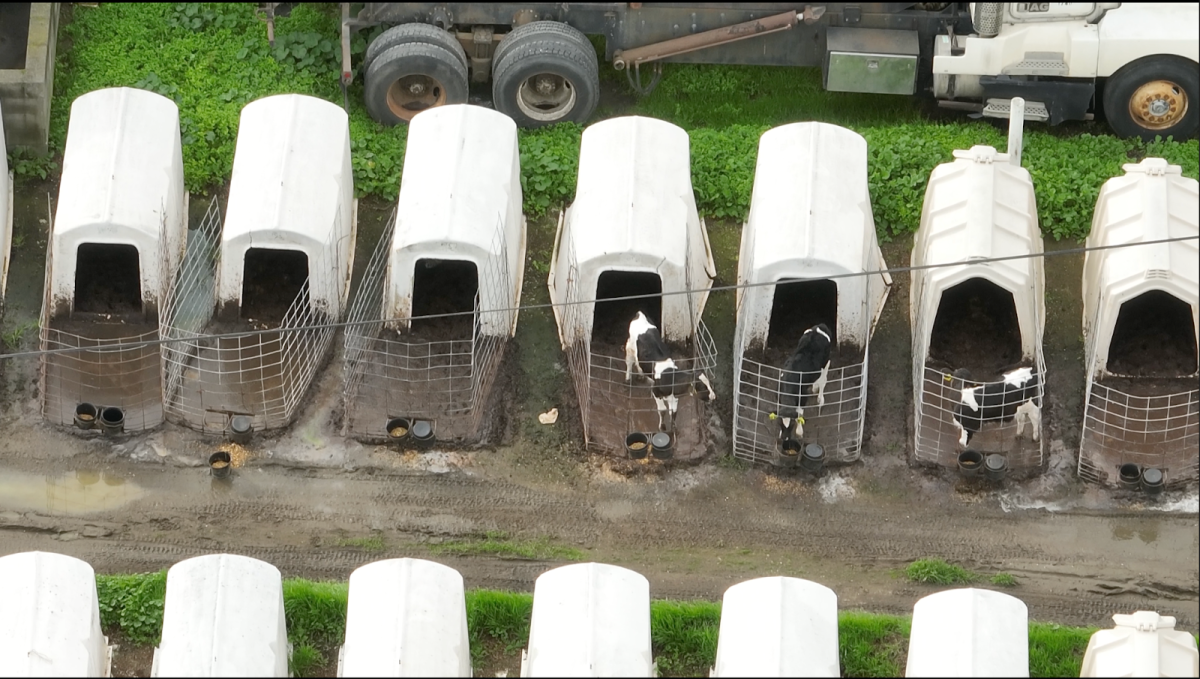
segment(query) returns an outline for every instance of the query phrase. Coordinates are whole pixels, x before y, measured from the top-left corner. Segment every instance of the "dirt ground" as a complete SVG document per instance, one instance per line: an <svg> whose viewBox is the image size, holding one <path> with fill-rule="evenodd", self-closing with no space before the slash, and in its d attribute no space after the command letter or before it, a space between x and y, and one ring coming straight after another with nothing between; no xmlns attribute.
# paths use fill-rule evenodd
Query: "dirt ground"
<svg viewBox="0 0 1200 679"><path fill-rule="evenodd" d="M579 550L584 559L629 566L649 577L652 597L717 599L736 582L765 575L799 576L821 582L838 593L839 607L902 614L936 588L909 583L900 570L919 558L943 558L983 573L1011 572L1032 619L1077 625L1110 626L1110 615L1148 609L1178 617L1178 626L1194 633L1200 620L1196 488L1149 499L1081 483L1075 477L1083 394L1079 254L1047 261L1046 400L1044 419L1050 462L1045 472L1028 481L989 485L910 466L911 372L907 275L899 273L872 343L862 462L816 477L730 461L733 293L713 293L704 316L718 347L717 400L708 410L709 455L701 462L631 465L582 452L577 405L550 309L525 309L511 347L513 383L493 402L505 411L503 443L492 449L417 453L361 444L340 436L341 356L318 372L292 428L253 440L230 483L216 485L202 465L219 440L168 424L139 437L83 440L43 423L37 407L36 359L0 360L0 555L39 549L78 556L104 574L162 569L190 556L218 552L239 553L270 561L286 576L344 580L359 565L399 555L433 558L462 572L467 586L531 591L535 577L560 562L495 556L432 554L437 545L502 530L514 540L543 539ZM38 316L46 235L36 199L19 197L17 211L19 241L10 273L6 333ZM524 303L545 303L545 268L554 227L553 217L531 222ZM736 275L737 223L709 224L719 275L716 285L730 284ZM910 240L885 244L884 257L894 265L906 261ZM359 219L384 219L388 208L366 204ZM369 552L354 541L374 535L385 549ZM36 332L28 332L16 342L23 351L36 347ZM543 426L536 416L558 407L558 422ZM1074 245L1046 242L1048 252Z"/></svg>

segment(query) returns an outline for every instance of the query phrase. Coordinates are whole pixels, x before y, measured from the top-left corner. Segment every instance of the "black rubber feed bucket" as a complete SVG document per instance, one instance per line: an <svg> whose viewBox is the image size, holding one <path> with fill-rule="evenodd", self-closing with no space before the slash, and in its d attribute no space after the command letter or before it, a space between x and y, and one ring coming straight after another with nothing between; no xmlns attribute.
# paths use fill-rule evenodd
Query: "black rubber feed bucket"
<svg viewBox="0 0 1200 679"><path fill-rule="evenodd" d="M988 454L984 461L984 468L986 477L992 481L1000 481L1005 477L1008 471L1008 466L1007 459L1004 455L998 454Z"/></svg>
<svg viewBox="0 0 1200 679"><path fill-rule="evenodd" d="M1161 470L1154 468L1146 468L1142 471L1141 478L1141 482L1142 490L1148 495L1155 496L1161 494L1164 488L1164 476Z"/></svg>
<svg viewBox="0 0 1200 679"><path fill-rule="evenodd" d="M118 434L122 432L124 427L125 417L122 409L117 407L104 407L99 414L99 419L102 431L106 434Z"/></svg>
<svg viewBox="0 0 1200 679"><path fill-rule="evenodd" d="M648 435L641 432L632 432L627 435L625 442L626 449L631 459L644 459L647 455L650 444Z"/></svg>
<svg viewBox="0 0 1200 679"><path fill-rule="evenodd" d="M799 462L802 468L810 472L815 473L821 471L825 462L825 452L823 448L820 444L812 443L804 446Z"/></svg>
<svg viewBox="0 0 1200 679"><path fill-rule="evenodd" d="M395 441L399 441L408 437L412 427L412 423L406 418L391 418L386 422L385 429L390 440Z"/></svg>
<svg viewBox="0 0 1200 679"><path fill-rule="evenodd" d="M651 453L656 459L663 460L671 459L674 454L674 438L669 434L665 432L656 432L650 437Z"/></svg>
<svg viewBox="0 0 1200 679"><path fill-rule="evenodd" d="M1127 463L1119 466L1119 482L1121 487L1128 490L1137 490L1141 484L1142 470L1139 464Z"/></svg>
<svg viewBox="0 0 1200 679"><path fill-rule="evenodd" d="M227 451L218 451L210 455L209 462L210 472L213 477L222 478L228 477L231 472L232 466L231 456Z"/></svg>
<svg viewBox="0 0 1200 679"><path fill-rule="evenodd" d="M984 462L983 455L977 451L968 449L961 452L958 456L958 468L961 474L966 477L972 477L976 476L982 467Z"/></svg>
<svg viewBox="0 0 1200 679"><path fill-rule="evenodd" d="M786 468L791 468L795 466L800 456L803 446L801 442L795 439L789 438L781 442L777 465Z"/></svg>
<svg viewBox="0 0 1200 679"><path fill-rule="evenodd" d="M238 415L231 418L228 430L230 440L235 443L242 444L248 443L253 432L252 421L250 417L243 415Z"/></svg>
<svg viewBox="0 0 1200 679"><path fill-rule="evenodd" d="M98 409L93 404L87 403L81 403L75 408L74 422L75 426L83 430L90 430L95 426L98 413Z"/></svg>
<svg viewBox="0 0 1200 679"><path fill-rule="evenodd" d="M412 438L415 443L424 445L432 443L434 439L434 435L432 423L427 420L415 420L412 424L410 432Z"/></svg>

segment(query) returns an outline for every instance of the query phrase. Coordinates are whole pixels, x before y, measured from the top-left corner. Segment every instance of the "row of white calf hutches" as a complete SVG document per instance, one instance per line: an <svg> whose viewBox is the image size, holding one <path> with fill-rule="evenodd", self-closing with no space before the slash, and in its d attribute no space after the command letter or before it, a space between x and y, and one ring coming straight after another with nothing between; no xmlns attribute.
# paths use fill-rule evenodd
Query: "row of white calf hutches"
<svg viewBox="0 0 1200 679"><path fill-rule="evenodd" d="M13 220L14 198L14 178L8 167L2 116L0 114L0 320L4 316L6 284L9 268L14 224Z"/></svg>
<svg viewBox="0 0 1200 679"><path fill-rule="evenodd" d="M1191 239L1088 251L1082 280L1087 394L1078 465L1080 477L1108 485L1144 486L1147 491L1195 480L1200 444L1200 393L1197 389L1197 347L1200 265L1196 237L1200 231L1200 204L1197 180L1181 176L1181 168L1158 158L1148 158L1137 164L1124 165L1125 175L1108 180L1100 191L1087 244L1089 248L1121 246L1173 239Z"/></svg>
<svg viewBox="0 0 1200 679"><path fill-rule="evenodd" d="M1042 341L1045 318L1044 269L1034 190L1028 171L1020 166L1020 152L1000 153L990 147L980 146L954 152L955 161L937 166L931 174L925 195L920 226L913 243L910 310L912 324L915 454L917 463L960 468L971 474L985 468L993 474L1041 469L1045 453L1039 427L1045 375ZM1020 149L1020 127L1010 131L1010 148ZM1032 396L1015 418L1021 395ZM1034 410L1027 418L1020 416L1032 406Z"/></svg>
<svg viewBox="0 0 1200 679"><path fill-rule="evenodd" d="M165 406L168 417L179 424L207 432L265 430L289 425L317 369L328 353L335 329L327 325L340 320L348 298L357 222L347 114L335 104L312 97L290 94L267 97L248 104L242 111L225 220L221 227L215 201L202 227L191 234L191 246L163 319L164 337L176 340L163 350ZM224 334L219 338L201 338L205 334Z"/></svg>
<svg viewBox="0 0 1200 679"><path fill-rule="evenodd" d="M0 580L5 583L5 593L0 605L0 676L18 676L111 677L111 649L101 629L95 573L90 565L76 558L53 553L26 552L0 557Z"/></svg>
<svg viewBox="0 0 1200 679"><path fill-rule="evenodd" d="M503 114L477 106L452 105L421 112L410 123L397 211L385 228L355 298L345 338L344 394L346 407L345 432L362 440L413 439L476 442L486 437L490 426L488 401L507 342L515 332L522 287L526 242L516 124Z"/></svg>
<svg viewBox="0 0 1200 679"><path fill-rule="evenodd" d="M859 459L866 399L868 343L892 284L877 240L867 183L867 143L854 131L821 122L790 124L767 131L760 140L750 214L743 228L739 260L735 346L734 456L788 466L797 462L799 446L784 445L779 422L771 416L781 410L786 361L805 331L822 323L829 329L831 344L830 366L819 406L815 397L803 404L803 424L794 433L809 446L816 444L830 462L847 463Z"/></svg>
<svg viewBox="0 0 1200 679"><path fill-rule="evenodd" d="M160 375L160 350L155 344L113 350L112 345L158 339L160 312L185 246L188 196L185 190L178 109L173 101L154 93L130 88L111 88L85 94L72 103L57 209L50 230L40 337L42 350L86 348L77 352L42 355L40 373L42 415L52 423L90 428L98 423L110 431L147 429L160 424L163 415Z"/></svg>
<svg viewBox="0 0 1200 679"><path fill-rule="evenodd" d="M715 345L700 319L716 272L704 222L698 214L691 182L689 137L684 130L667 122L643 117L623 117L600 122L586 129L582 136L575 201L560 215L548 281L560 338L578 397L585 439L590 449L623 455L628 434L658 431L662 423L649 386L636 375L627 382L625 349L631 323L640 311L659 328L679 370L711 371L715 364ZM675 457L690 458L703 454L706 416L700 398L680 398L672 444Z"/></svg>

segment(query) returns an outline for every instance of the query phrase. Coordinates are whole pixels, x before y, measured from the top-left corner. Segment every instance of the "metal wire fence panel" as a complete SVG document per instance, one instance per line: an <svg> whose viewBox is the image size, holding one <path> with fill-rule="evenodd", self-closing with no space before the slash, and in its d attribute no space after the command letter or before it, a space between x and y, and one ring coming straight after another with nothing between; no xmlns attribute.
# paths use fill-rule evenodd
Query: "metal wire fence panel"
<svg viewBox="0 0 1200 679"><path fill-rule="evenodd" d="M91 323L87 329L92 336L86 337L43 325L40 334L42 350L86 347L85 351L43 355L39 377L42 415L49 422L59 425L72 425L78 404L90 403L98 407L118 407L124 412L125 431L143 431L157 426L163 419L158 347L154 345L122 349L112 348L116 345L158 340L158 332L145 326Z"/></svg>
<svg viewBox="0 0 1200 679"><path fill-rule="evenodd" d="M827 382L823 390L825 403L818 407L816 394L806 397L803 409L803 439L805 443L818 443L825 449L828 462L835 464L846 464L859 460L865 407L865 381L867 360L861 362L829 369ZM740 360L736 377L734 436L734 456L752 461L777 463L780 449L780 423L769 416L778 411L784 378L789 372L744 356Z"/></svg>
<svg viewBox="0 0 1200 679"><path fill-rule="evenodd" d="M344 433L365 441L387 441L387 420L397 417L430 419L439 441L475 442L488 435L487 399L497 377L508 337L482 334L484 314L495 314L503 320L498 326L511 329L513 310L481 311L478 292L475 296L469 333L465 337L429 341L385 327L383 303L394 222L391 218L369 263L355 299L345 337L343 397L345 402ZM512 289L506 264L487 263L481 268L479 286L501 286L493 289ZM500 248L502 261L506 242L498 224L494 246Z"/></svg>
<svg viewBox="0 0 1200 679"><path fill-rule="evenodd" d="M197 232L189 233L189 250L170 296L162 324L163 338L173 340L161 351L166 394L165 408L168 418L190 428L212 433L224 432L232 415L249 415L256 431L285 427L292 421L317 370L326 359L335 328L313 328L339 320L310 304L312 277L304 281L277 324L211 321L216 299L216 275L220 254L220 221L212 206ZM331 271L331 259L332 243L308 264L310 271ZM216 338L201 337L207 334L226 334L231 336Z"/></svg>
<svg viewBox="0 0 1200 679"><path fill-rule="evenodd" d="M1101 381L1089 381L1087 401L1082 430L1078 472L1081 478L1112 486L1119 485L1118 467L1126 462L1161 469L1166 485L1175 486L1196 481L1200 454L1200 390L1173 391L1195 385L1195 378L1171 380L1157 379L1139 380L1135 378L1119 380L1123 391ZM1153 395L1134 395L1128 391L1157 392Z"/></svg>
<svg viewBox="0 0 1200 679"><path fill-rule="evenodd" d="M925 365L915 408L915 459L920 463L956 468L958 455L963 450L960 444L961 430L953 416L961 402L963 389L984 386L983 382L965 381ZM1001 415L993 418L985 418L979 431L972 436L969 448L984 453L997 453L1005 455L1010 471L1028 471L1042 468L1045 461L1043 436L1033 441L1031 425L1026 422L1018 436L1018 427L1023 421L1015 417L1006 421ZM1037 404L1044 410L1045 367L1039 356L1037 370L1040 378L1037 394ZM1015 409L1017 404L1007 404L1010 411Z"/></svg>

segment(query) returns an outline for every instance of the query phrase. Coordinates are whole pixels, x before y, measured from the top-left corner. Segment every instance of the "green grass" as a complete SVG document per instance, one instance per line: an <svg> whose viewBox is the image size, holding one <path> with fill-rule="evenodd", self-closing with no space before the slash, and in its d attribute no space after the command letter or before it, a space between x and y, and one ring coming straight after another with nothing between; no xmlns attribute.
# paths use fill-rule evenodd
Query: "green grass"
<svg viewBox="0 0 1200 679"><path fill-rule="evenodd" d="M905 570L905 574L908 579L914 582L939 585L968 584L978 579L977 575L957 565L950 564L940 559L923 559L912 562Z"/></svg>
<svg viewBox="0 0 1200 679"><path fill-rule="evenodd" d="M1091 636L1098 628L1076 628L1044 623L1030 622L1030 633L1029 658L1031 677L1078 677L1081 669L1083 656Z"/></svg>
<svg viewBox="0 0 1200 679"><path fill-rule="evenodd" d="M991 584L1002 587L1016 587L1018 583L1015 577L1008 573L1001 572L994 575L988 580L992 583Z"/></svg>
<svg viewBox="0 0 1200 679"><path fill-rule="evenodd" d="M721 607L719 603L703 601L690 601L686 602L662 600L651 602L651 636L655 659L661 673L671 676L706 676L715 662Z"/></svg>
<svg viewBox="0 0 1200 679"><path fill-rule="evenodd" d="M584 559L584 553L580 550L572 547L556 544L544 537L527 540L511 538L508 534L500 531L488 531L481 538L470 540L458 540L430 546L430 551L436 554L469 555L482 555L541 560L554 560L577 561Z"/></svg>
<svg viewBox="0 0 1200 679"><path fill-rule="evenodd" d="M354 538L346 538L338 541L338 546L359 548L369 552L380 552L387 548L381 535L371 535L373 536Z"/></svg>
<svg viewBox="0 0 1200 679"><path fill-rule="evenodd" d="M852 611L839 613L839 652L843 676L866 677L897 677L903 674L910 628L909 618Z"/></svg>

